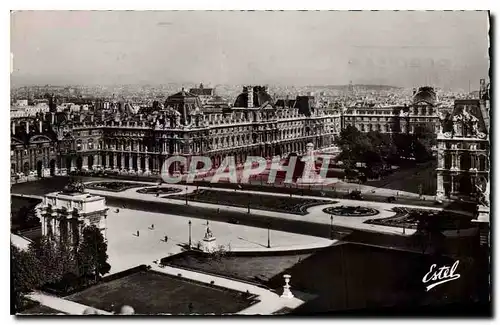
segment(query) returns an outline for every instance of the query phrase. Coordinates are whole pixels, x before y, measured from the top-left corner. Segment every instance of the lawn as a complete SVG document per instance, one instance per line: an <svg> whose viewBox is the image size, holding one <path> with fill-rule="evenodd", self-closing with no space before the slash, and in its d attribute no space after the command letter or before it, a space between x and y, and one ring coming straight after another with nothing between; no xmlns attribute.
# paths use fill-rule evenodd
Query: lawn
<svg viewBox="0 0 500 325"><path fill-rule="evenodd" d="M186 196L189 201L208 203L240 207L247 208L249 205L251 209L256 209L302 215L307 215L307 208L316 205L331 203L336 203L336 202L317 199L308 199L293 197L289 197L266 195L252 194L237 192L220 191L203 189L199 189L186 195L172 195L165 198L186 200Z"/></svg>
<svg viewBox="0 0 500 325"><path fill-rule="evenodd" d="M65 298L73 301L99 309L114 312L124 305L132 306L137 314L159 314L163 313L174 314L185 314L189 313L202 314L216 313L214 314L235 313L244 309L252 304L254 300L249 300L244 293L204 284L151 271L140 271L121 278L97 285Z"/></svg>
<svg viewBox="0 0 500 325"><path fill-rule="evenodd" d="M69 183L71 177L61 176L56 177L44 178L40 180L29 182L15 184L11 186L11 193L31 195L37 195L42 196L49 193L63 190L65 186ZM106 179L100 178L80 178L76 177L73 179L83 179L87 182L94 181L106 181Z"/></svg>
<svg viewBox="0 0 500 325"><path fill-rule="evenodd" d="M220 259L216 260L208 255L195 252L188 252L168 258L166 265L201 271L260 284L264 284L270 279L277 274L305 259L312 255L312 253L282 253L282 255L275 253L272 255L266 255L257 253L253 255L246 254L242 255L235 253L225 256Z"/></svg>

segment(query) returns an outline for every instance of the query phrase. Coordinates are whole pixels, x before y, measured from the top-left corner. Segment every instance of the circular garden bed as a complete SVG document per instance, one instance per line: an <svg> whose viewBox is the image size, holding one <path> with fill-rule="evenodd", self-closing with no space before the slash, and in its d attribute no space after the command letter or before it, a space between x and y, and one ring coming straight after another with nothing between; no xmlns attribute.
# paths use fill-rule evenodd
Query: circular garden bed
<svg viewBox="0 0 500 325"><path fill-rule="evenodd" d="M334 207L330 207L323 209L323 212L334 215L338 216L349 217L364 217L373 216L379 214L379 211L375 209L367 207L355 206L338 206Z"/></svg>
<svg viewBox="0 0 500 325"><path fill-rule="evenodd" d="M182 189L178 188L168 187L149 187L145 188L137 189L137 193L146 194L173 194L182 192Z"/></svg>

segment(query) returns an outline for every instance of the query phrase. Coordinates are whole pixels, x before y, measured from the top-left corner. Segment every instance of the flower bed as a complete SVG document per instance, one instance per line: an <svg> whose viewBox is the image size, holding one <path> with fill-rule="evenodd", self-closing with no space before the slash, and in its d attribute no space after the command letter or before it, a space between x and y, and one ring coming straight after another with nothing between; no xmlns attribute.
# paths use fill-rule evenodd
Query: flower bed
<svg viewBox="0 0 500 325"><path fill-rule="evenodd" d="M140 187L148 186L151 184L146 184L136 183L126 182L112 181L110 182L98 182L87 184L84 186L88 189L116 192L120 192L124 191L128 189Z"/></svg>
<svg viewBox="0 0 500 325"><path fill-rule="evenodd" d="M391 217L378 219L371 219L364 222L370 224L371 224L412 229L417 229L419 221L419 217L426 217L439 219L440 223L440 229L445 230L466 229L472 227L470 220L455 214L445 211L421 209L416 209L400 207L395 207L391 210L397 213L396 215Z"/></svg>
<svg viewBox="0 0 500 325"><path fill-rule="evenodd" d="M330 207L323 209L323 212L334 215L338 216L349 217L362 217L373 216L379 214L378 210L372 208L359 206L338 206L336 207Z"/></svg>
<svg viewBox="0 0 500 325"><path fill-rule="evenodd" d="M146 188L142 188L137 190L137 193L146 194L171 194L178 193L182 192L182 189L178 188L168 187L148 187Z"/></svg>

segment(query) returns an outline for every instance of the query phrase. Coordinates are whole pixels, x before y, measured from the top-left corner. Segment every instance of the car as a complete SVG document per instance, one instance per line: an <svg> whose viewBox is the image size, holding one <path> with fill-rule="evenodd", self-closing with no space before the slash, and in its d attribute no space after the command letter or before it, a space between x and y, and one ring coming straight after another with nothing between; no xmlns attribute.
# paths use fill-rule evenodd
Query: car
<svg viewBox="0 0 500 325"><path fill-rule="evenodd" d="M239 224L239 220L238 220L234 218L230 218L228 221L229 223L234 224Z"/></svg>
<svg viewBox="0 0 500 325"><path fill-rule="evenodd" d="M350 199L357 200L362 200L361 191L359 191L356 190L351 192L346 196Z"/></svg>

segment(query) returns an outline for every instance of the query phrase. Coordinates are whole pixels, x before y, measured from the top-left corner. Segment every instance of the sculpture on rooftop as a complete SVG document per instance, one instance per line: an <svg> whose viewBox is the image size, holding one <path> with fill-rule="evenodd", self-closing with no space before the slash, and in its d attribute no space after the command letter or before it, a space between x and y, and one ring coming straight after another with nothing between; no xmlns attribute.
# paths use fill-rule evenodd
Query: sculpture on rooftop
<svg viewBox="0 0 500 325"><path fill-rule="evenodd" d="M85 188L83 183L80 181L72 180L63 188L62 193L66 194L83 193L84 193Z"/></svg>

